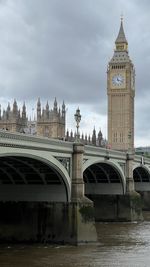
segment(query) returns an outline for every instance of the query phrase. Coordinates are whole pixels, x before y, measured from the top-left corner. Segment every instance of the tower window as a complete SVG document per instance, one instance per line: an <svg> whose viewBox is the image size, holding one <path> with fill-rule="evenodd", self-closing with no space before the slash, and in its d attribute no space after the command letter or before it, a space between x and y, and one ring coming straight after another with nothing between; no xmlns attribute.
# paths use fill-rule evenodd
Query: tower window
<svg viewBox="0 0 150 267"><path fill-rule="evenodd" d="M117 133L115 131L113 138L113 142L116 143L117 143Z"/></svg>
<svg viewBox="0 0 150 267"><path fill-rule="evenodd" d="M124 132L120 133L120 143L123 143L123 133Z"/></svg>

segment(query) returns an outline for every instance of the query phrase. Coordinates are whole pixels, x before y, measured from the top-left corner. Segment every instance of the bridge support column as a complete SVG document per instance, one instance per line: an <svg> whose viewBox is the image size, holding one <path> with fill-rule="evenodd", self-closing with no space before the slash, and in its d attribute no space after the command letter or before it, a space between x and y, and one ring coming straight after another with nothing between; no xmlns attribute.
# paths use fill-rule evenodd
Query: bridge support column
<svg viewBox="0 0 150 267"><path fill-rule="evenodd" d="M124 201L123 202L123 198L121 202L123 214L126 214L127 220L132 221L136 221L141 220L143 219L142 210L142 202L140 194L135 191L135 188L133 176L133 167L134 155L131 151L131 153L127 153L126 164L126 193L124 197Z"/></svg>
<svg viewBox="0 0 150 267"><path fill-rule="evenodd" d="M134 157L133 153L127 153L126 162L126 192L128 193L134 191L135 191L134 181L133 176L133 163Z"/></svg>
<svg viewBox="0 0 150 267"><path fill-rule="evenodd" d="M85 197L84 194L84 189L83 172L83 161L84 145L79 143L74 143L73 146L73 150L72 167L72 187L71 198L72 202L79 202L83 201L90 202L90 200Z"/></svg>
<svg viewBox="0 0 150 267"><path fill-rule="evenodd" d="M150 191L139 191L140 196L141 194L142 202L142 207L143 211L150 211Z"/></svg>
<svg viewBox="0 0 150 267"><path fill-rule="evenodd" d="M84 145L80 143L74 143L73 148L72 169L72 184L71 201L70 205L72 212L72 216L73 220L70 221L71 225L73 224L74 225L73 232L74 239L72 243L77 244L83 243L86 242L96 242L97 240L97 235L95 226L94 211L94 207L93 202L86 197L85 198L84 191L83 170L83 161Z"/></svg>

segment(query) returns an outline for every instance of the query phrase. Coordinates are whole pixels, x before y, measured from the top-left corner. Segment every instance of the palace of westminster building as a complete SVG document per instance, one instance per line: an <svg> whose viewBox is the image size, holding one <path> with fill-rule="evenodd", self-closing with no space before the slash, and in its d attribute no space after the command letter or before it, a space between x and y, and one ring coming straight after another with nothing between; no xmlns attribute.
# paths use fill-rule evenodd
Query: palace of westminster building
<svg viewBox="0 0 150 267"><path fill-rule="evenodd" d="M45 137L58 139L72 142L75 141L76 133L66 131L66 109L64 101L61 108L62 109L58 108L56 97L54 103L52 110L49 107L48 101L45 108L41 108L40 97L37 102L37 119L32 121L31 118L29 121L26 112L26 106L24 102L21 112L19 108L15 99L12 108L8 103L7 109L2 112L0 107L0 129L6 131L23 133L24 134L30 134ZM97 137L95 128L93 131L92 137L82 134L80 137L80 141L85 144L99 146L104 146L105 141L103 138L102 133L100 130Z"/></svg>
<svg viewBox="0 0 150 267"><path fill-rule="evenodd" d="M113 149L126 151L134 148L134 103L135 89L134 91L135 83L135 73L134 66L128 54L128 43L124 33L122 18L119 33L115 42L115 50L112 59L108 62L107 77L108 112L108 135L107 146ZM40 98L37 103L37 113L36 120L32 121L27 118L25 102L23 105L21 113L18 107L15 99L11 110L10 104L8 104L7 109L2 112L0 107L0 129L7 130L13 132L17 132L52 138L69 141L74 141L76 137L75 133L66 131L66 109L64 101L60 110L57 104L56 98L52 109L49 108L48 101L44 109L41 106ZM82 134L80 137L80 141L86 144L98 146L106 146L106 142L103 138L101 130L97 135L94 127L92 137Z"/></svg>

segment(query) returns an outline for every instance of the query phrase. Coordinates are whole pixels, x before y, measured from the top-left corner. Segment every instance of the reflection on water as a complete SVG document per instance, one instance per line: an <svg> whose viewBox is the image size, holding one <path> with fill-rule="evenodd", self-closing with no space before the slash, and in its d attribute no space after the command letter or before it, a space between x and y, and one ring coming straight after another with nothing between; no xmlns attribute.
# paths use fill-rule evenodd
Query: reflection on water
<svg viewBox="0 0 150 267"><path fill-rule="evenodd" d="M101 266L110 267L114 266L129 267L150 267L150 221L145 221L140 223L99 223L96 225L99 239L99 243L94 245L85 245L77 247L70 246L66 246L32 245L0 245L0 267L51 267L55 266L68 267L88 267L96 267ZM150 217L150 213L146 213Z"/></svg>

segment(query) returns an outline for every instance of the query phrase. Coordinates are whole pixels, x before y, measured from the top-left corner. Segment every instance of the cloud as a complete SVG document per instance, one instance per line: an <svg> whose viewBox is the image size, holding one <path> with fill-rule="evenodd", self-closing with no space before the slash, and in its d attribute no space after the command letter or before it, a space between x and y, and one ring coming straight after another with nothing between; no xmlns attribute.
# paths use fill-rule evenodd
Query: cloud
<svg viewBox="0 0 150 267"><path fill-rule="evenodd" d="M107 115L107 105L106 76L107 64L113 54L114 42L118 33L121 13L123 10L124 16L124 25L125 31L129 44L129 54L135 65L136 71L136 104L135 123L136 125L135 140L142 140L141 143L148 142L150 134L149 127L147 121L149 118L149 101L150 97L149 82L150 59L149 52L150 43L149 20L149 8L150 2L145 0L141 2L140 0L127 1L119 0L114 1L84 0L62 0L22 0L13 0L9 1L0 1L0 34L1 38L0 47L0 98L3 104L15 98L21 103L25 100L27 104L36 107L36 100L39 95L44 103L48 99L51 103L56 95L60 102L64 99L68 106L68 110L72 110L79 105L82 109L84 124L84 128L89 129L89 123L85 123L90 119L90 128L93 128L94 124L101 124L101 118L105 119L105 123L97 127L104 127L103 132L106 133ZM67 115L73 122L73 110L71 115ZM148 137L144 142L144 136ZM68 121L68 124L74 123Z"/></svg>

